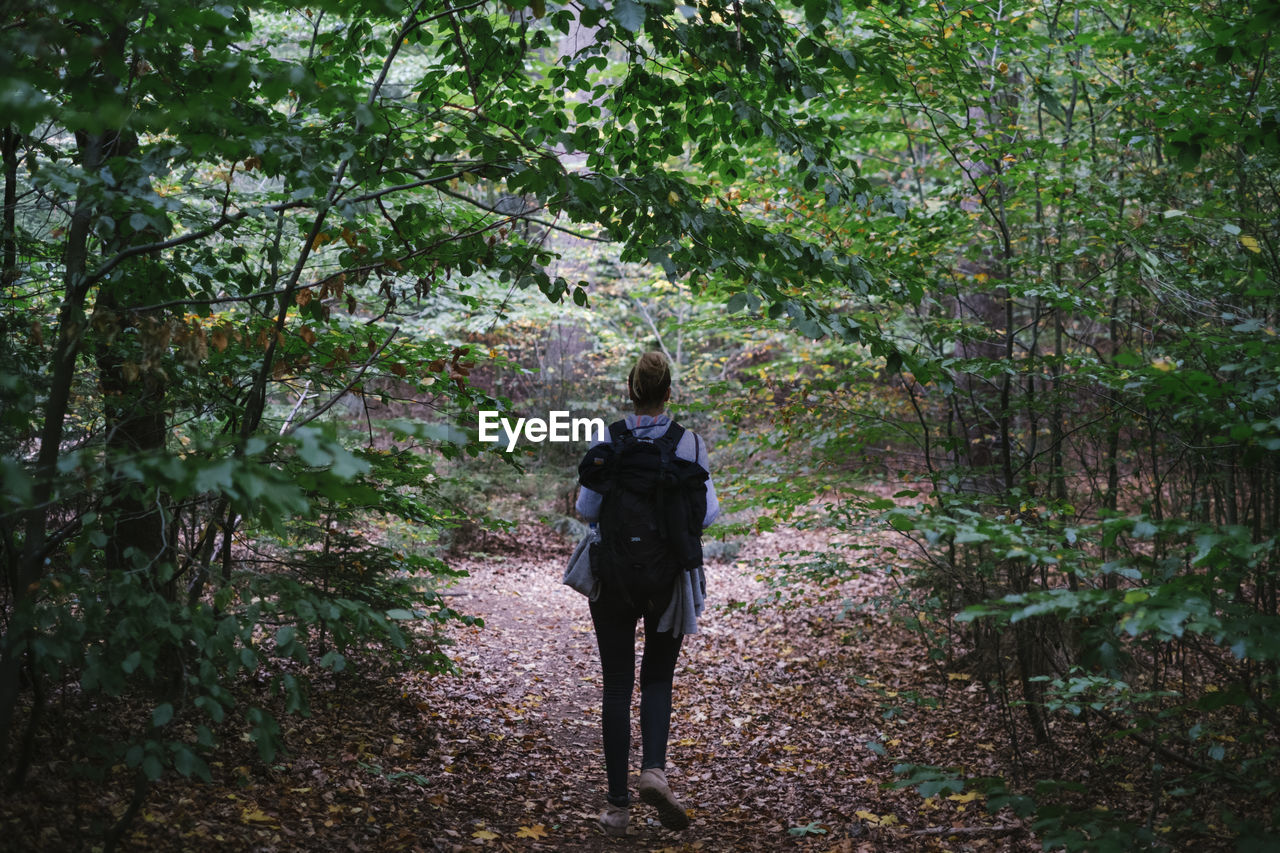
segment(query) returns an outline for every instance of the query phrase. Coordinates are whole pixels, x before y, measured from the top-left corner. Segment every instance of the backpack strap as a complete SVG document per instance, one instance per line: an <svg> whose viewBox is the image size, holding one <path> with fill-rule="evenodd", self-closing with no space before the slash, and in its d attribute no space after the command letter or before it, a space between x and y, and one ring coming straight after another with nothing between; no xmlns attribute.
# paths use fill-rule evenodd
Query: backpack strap
<svg viewBox="0 0 1280 853"><path fill-rule="evenodd" d="M661 436L650 441L662 449L665 455L669 454L673 457L676 449L687 429L672 419L669 423L667 431ZM623 419L610 424L608 428L611 443L615 450L620 449L623 444L630 439L640 441L641 439L636 438L634 432L626 426L626 421Z"/></svg>
<svg viewBox="0 0 1280 853"><path fill-rule="evenodd" d="M633 435L632 431L627 427L625 419L613 422L609 425L608 430L611 444L617 447L619 443L629 436Z"/></svg>
<svg viewBox="0 0 1280 853"><path fill-rule="evenodd" d="M656 442L663 442L669 444L672 455L674 453L686 431L684 427L674 420L671 421L667 430Z"/></svg>

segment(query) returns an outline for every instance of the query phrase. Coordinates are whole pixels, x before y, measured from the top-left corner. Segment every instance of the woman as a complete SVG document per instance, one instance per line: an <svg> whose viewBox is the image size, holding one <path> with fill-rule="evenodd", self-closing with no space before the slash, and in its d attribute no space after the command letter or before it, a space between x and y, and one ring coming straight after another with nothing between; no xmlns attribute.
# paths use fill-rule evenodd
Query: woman
<svg viewBox="0 0 1280 853"><path fill-rule="evenodd" d="M629 822L630 800L627 784L630 746L630 705L635 676L635 634L637 621L643 620L645 636L640 676L641 691L640 712L642 751L641 772L637 787L641 800L657 809L662 826L680 831L690 823L684 807L671 791L664 773L671 712L673 675L683 634L696 632L705 592L705 576L700 566L694 570L678 572L672 593L662 604L646 608L625 604L606 590L590 606L603 672L602 728L607 781L607 804L598 821L609 835L624 835ZM646 352L628 375L628 392L636 410L625 418L625 426L638 440L652 440L663 436L674 422L663 411L670 397L671 375L667 360L660 352ZM674 453L710 472L706 443L694 432L685 430ZM583 485L577 500L578 514L593 524L599 519L604 497ZM712 523L720 511L710 476L705 481L706 507L702 528Z"/></svg>

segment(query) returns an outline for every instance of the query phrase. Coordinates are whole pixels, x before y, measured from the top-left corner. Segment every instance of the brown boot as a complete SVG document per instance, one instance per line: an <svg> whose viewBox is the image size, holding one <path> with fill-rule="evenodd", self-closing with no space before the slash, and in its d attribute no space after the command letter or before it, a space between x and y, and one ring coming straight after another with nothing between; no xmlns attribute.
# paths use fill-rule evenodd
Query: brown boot
<svg viewBox="0 0 1280 853"><path fill-rule="evenodd" d="M629 821L629 807L622 807L611 804L607 804L604 810L598 818L598 822L606 834L615 837L625 835Z"/></svg>
<svg viewBox="0 0 1280 853"><path fill-rule="evenodd" d="M656 768L643 769L636 787L641 800L657 809L660 822L665 828L673 830L682 830L688 827L689 819L685 808L674 796L667 782L664 770Z"/></svg>

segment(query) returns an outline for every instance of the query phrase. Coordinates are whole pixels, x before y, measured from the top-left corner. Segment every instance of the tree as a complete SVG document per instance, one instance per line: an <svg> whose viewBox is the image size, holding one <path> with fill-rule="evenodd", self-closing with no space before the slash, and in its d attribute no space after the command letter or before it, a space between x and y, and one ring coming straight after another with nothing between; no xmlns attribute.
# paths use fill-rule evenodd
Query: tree
<svg viewBox="0 0 1280 853"><path fill-rule="evenodd" d="M895 382L902 435L913 438L928 492L906 491L886 519L920 546L913 576L937 630L952 633L951 655L985 678L1004 713L1012 750L1021 756L1027 734L1053 750L1053 720L1076 719L1098 749L1096 761L1146 762L1142 783L1169 830L1197 839L1198 806L1164 807L1180 790L1233 791L1228 818L1234 831L1270 839L1277 816L1249 768L1274 767L1275 752L1257 746L1275 733L1276 651L1263 637L1274 634L1276 409L1271 333L1276 311L1276 88L1267 41L1246 36L1275 29L1276 4L1211 5L1185 15L1160 5L1082 3L1052 6L920 4L907 16L879 3L849 9L830 25L832 46L857 53L860 70L823 115L843 127L868 179L885 190L882 203L835 209L811 196L778 208L777 227L823 231L890 284L867 300L828 291L827 302L876 319L911 360ZM1083 846L1145 838L1142 821L1098 817L1065 786L1046 785L1040 825L1046 843ZM1203 736L1242 725L1252 746L1210 745ZM846 414L833 409L828 431L848 431Z"/></svg>
<svg viewBox="0 0 1280 853"><path fill-rule="evenodd" d="M794 60L795 27L770 3L585 2L579 6L491 2L133 3L16 3L3 31L4 287L3 561L8 593L0 675L0 730L15 732L18 708L30 708L13 779L22 780L45 693L75 681L85 693L114 697L145 688L155 700L135 731L101 747L106 764L121 760L136 772L135 800L112 834L116 839L161 774L206 775L202 757L237 718L268 759L279 746L278 728L261 701L244 707L228 688L234 678L264 669L290 710L305 709L305 685L283 660L340 669L362 649L415 649L428 666L449 664L431 636L401 625L455 618L436 591L450 569L430 554L406 554L351 530L347 521L390 514L427 527L450 523L430 475L440 460L477 454L473 411L500 406L467 380L484 351L433 334L403 334L442 292L465 301L474 282L497 281L585 304L591 285L548 276L548 231L585 228L623 244L624 258L651 262L694 283L708 275L819 330L855 338L860 330L805 304L802 283L815 280L867 289L871 280L856 261L743 216L705 176L740 177L742 150L765 143L791 153L804 183L841 200L864 187L833 148L830 125L802 105L815 103L828 68L849 68L837 54L805 66ZM397 402L417 417L374 425Z"/></svg>

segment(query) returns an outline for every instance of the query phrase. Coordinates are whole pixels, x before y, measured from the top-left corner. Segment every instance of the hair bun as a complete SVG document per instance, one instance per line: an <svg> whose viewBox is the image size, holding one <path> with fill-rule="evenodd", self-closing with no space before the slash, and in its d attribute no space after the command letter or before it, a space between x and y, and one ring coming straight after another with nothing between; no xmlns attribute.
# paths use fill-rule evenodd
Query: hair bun
<svg viewBox="0 0 1280 853"><path fill-rule="evenodd" d="M661 352L650 351L643 354L628 376L629 394L631 401L640 407L650 407L664 403L671 383L671 376L669 362Z"/></svg>

